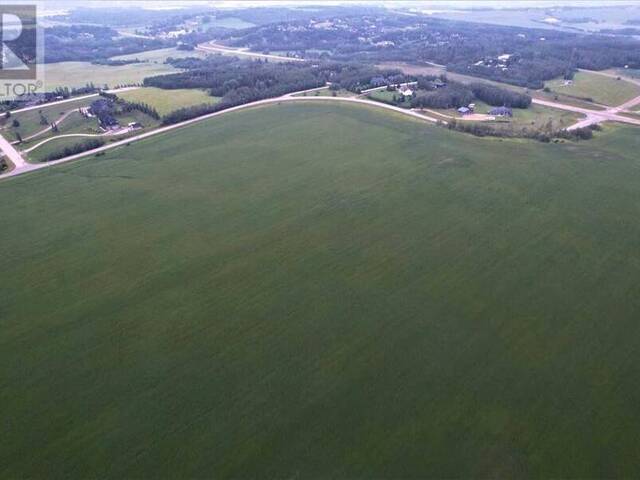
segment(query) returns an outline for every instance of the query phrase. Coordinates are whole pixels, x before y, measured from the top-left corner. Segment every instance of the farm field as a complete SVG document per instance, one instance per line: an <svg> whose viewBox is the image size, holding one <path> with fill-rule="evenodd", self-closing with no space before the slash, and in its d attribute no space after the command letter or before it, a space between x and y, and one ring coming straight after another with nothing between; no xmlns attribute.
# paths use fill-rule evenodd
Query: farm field
<svg viewBox="0 0 640 480"><path fill-rule="evenodd" d="M114 88L119 85L138 84L146 77L175 72L179 71L170 65L152 62L131 64L120 66L96 65L86 62L61 62L45 64L45 83L47 90L53 90L58 87L82 87L90 83L102 88L106 85L110 88ZM139 58L142 54L136 54Z"/></svg>
<svg viewBox="0 0 640 480"><path fill-rule="evenodd" d="M630 99L640 95L640 86L634 84L626 81L617 79L594 73L581 71L576 73L572 85L564 85L564 79L558 79L546 82L545 86L550 88L555 93L584 98L591 98L594 102L610 106L616 106L621 104Z"/></svg>
<svg viewBox="0 0 640 480"><path fill-rule="evenodd" d="M181 108L207 103L212 104L219 102L219 97L211 97L206 91L197 89L179 89L165 90L153 87L145 87L134 90L130 90L118 93L118 97L133 102L143 102L155 108L161 116Z"/></svg>
<svg viewBox="0 0 640 480"><path fill-rule="evenodd" d="M7 254L0 257L0 379L0 408L5 419L0 460L0 477L410 478L437 477L573 478L632 477L638 472L637 437L640 367L635 357L640 345L640 254L638 134L633 128L608 127L590 142L549 144L519 140L479 139L362 106L285 104L230 114L109 152L103 156L0 182L0 202L21 207L5 210L0 240Z"/></svg>
<svg viewBox="0 0 640 480"><path fill-rule="evenodd" d="M168 64L163 63L170 57L176 58L191 57L205 57L206 53L198 51L183 51L176 48L167 48L111 57L116 60L127 60L138 59L144 62L120 66L96 65L86 62L69 62L51 63L45 65L45 82L47 90L52 90L58 87L84 87L88 82L100 87L106 85L111 88L121 85L133 84L142 82L145 77L177 72L179 70Z"/></svg>

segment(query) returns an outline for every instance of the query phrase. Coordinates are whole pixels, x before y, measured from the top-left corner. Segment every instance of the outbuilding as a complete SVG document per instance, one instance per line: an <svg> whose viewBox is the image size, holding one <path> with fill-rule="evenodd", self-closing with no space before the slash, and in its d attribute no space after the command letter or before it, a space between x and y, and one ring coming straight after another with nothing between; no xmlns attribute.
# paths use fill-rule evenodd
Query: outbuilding
<svg viewBox="0 0 640 480"><path fill-rule="evenodd" d="M489 111L489 115L495 116L506 117L512 117L513 115L512 109L508 107L504 106L502 107L498 107L494 108Z"/></svg>

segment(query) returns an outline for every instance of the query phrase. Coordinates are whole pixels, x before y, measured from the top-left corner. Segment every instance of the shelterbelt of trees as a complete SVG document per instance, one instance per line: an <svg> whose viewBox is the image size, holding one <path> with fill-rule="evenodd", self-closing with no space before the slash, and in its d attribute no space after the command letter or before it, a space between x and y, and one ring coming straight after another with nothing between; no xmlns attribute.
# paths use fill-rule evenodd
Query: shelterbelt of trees
<svg viewBox="0 0 640 480"><path fill-rule="evenodd" d="M218 55L202 59L196 58L174 59L167 60L173 65L186 70L182 72L146 78L143 85L167 89L199 88L207 89L212 96L222 97L219 103L212 105L201 105L180 109L165 116L162 122L166 124L174 123L205 114L261 99L275 97L293 92L322 86L329 82L336 88L342 88L357 92L372 86L371 81L376 78L387 78L398 84L412 78L404 75L398 70L391 69L382 71L372 66L352 63L322 62L271 63L266 61L241 59Z"/></svg>
<svg viewBox="0 0 640 480"><path fill-rule="evenodd" d="M504 106L514 108L527 108L531 105L532 99L529 95L478 82L470 84L465 84L448 79L446 75L435 76L419 75L412 78L417 84L417 91L413 96L410 103L412 108L436 108L441 109L458 108L469 104L477 100L482 101L493 106Z"/></svg>
<svg viewBox="0 0 640 480"><path fill-rule="evenodd" d="M599 70L616 67L640 68L640 42L634 39L599 35L586 35L567 32L462 22L417 16L369 15L335 17L321 22L303 20L260 26L227 34L223 41L231 46L246 47L259 51L286 51L303 57L373 62L390 61L420 62L425 61L446 65L449 70L532 88L543 88L543 81L565 75L569 78L576 68Z"/></svg>

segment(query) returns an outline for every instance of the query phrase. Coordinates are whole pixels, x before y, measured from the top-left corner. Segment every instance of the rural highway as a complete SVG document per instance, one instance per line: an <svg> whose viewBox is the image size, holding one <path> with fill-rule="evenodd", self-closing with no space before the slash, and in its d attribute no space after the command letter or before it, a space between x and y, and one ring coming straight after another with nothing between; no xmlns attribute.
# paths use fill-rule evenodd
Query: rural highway
<svg viewBox="0 0 640 480"><path fill-rule="evenodd" d="M10 142L5 139L1 134L0 136L0 148L6 157L8 158L15 168L15 170L22 169L28 167L27 163L16 149L12 146Z"/></svg>
<svg viewBox="0 0 640 480"><path fill-rule="evenodd" d="M290 93L280 97L260 100L223 110L156 129L148 132L111 143L95 149L46 163L29 164L1 135L0 148L11 161L15 167L7 173L0 175L0 179L8 178L60 164L78 160L110 149L125 145L222 115L240 110L266 105L290 102L333 102L359 104L384 109L432 123L443 122L441 120L410 110L379 102L359 98L323 96L293 96L302 93L318 90L326 87ZM596 111L550 101L534 99L533 103L583 114L588 117L568 128L569 130L605 121L616 121L640 126L640 120L618 115L610 109L603 111Z"/></svg>
<svg viewBox="0 0 640 480"><path fill-rule="evenodd" d="M600 111L597 111L565 104L556 102L538 99L533 98L532 103L554 108L579 113L585 115L585 118L568 127L567 130L574 130L583 127L608 121L620 122L640 126L640 119L636 119L618 114L621 109L620 107L615 107Z"/></svg>
<svg viewBox="0 0 640 480"><path fill-rule="evenodd" d="M303 59L294 57L290 57L268 54L264 54L217 44L211 42L210 42L197 45L196 50L202 51L206 53L223 53L241 56L247 56L255 58L269 59L273 60L282 61L295 62L306 61Z"/></svg>
<svg viewBox="0 0 640 480"><path fill-rule="evenodd" d="M13 110L9 113L14 114L37 109L47 108L53 105L57 105L75 101L99 96L98 92L97 93L89 94L56 101L39 104L19 109ZM110 93L114 94L132 90L138 89L141 87L134 86L132 87L124 87L117 89L113 89L105 90L106 93Z"/></svg>
<svg viewBox="0 0 640 480"><path fill-rule="evenodd" d="M441 122L441 120L413 111L378 102L358 98L342 97L326 97L322 96L314 97L300 97L290 96L300 92L293 92L290 94L279 97L261 100L241 105L156 129L148 132L111 143L95 149L50 162L33 164L26 162L22 156L1 136L0 148L11 160L15 167L7 173L0 175L0 179L15 177L22 174L73 161L101 152L148 138L163 133L180 128L215 117L236 111L266 105L290 102L333 102L359 104L388 110L423 121L434 123Z"/></svg>

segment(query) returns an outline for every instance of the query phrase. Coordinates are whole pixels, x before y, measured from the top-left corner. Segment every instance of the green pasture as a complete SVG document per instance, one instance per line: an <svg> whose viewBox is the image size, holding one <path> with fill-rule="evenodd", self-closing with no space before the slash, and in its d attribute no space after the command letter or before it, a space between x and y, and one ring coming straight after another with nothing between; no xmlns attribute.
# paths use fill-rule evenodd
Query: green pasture
<svg viewBox="0 0 640 480"><path fill-rule="evenodd" d="M621 104L632 98L640 95L640 86L622 79L618 79L595 73L580 71L575 74L572 84L565 85L565 80L557 79L544 83L553 93L562 94L580 98L591 98L594 102L610 106L616 106Z"/></svg>
<svg viewBox="0 0 640 480"><path fill-rule="evenodd" d="M212 104L219 102L219 97L211 97L205 90L195 89L179 89L165 90L153 87L145 87L134 90L130 90L118 93L119 97L132 102L140 102L145 103L155 108L161 116L181 108L208 103Z"/></svg>

